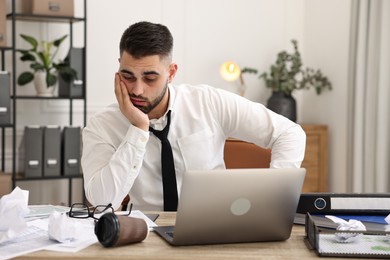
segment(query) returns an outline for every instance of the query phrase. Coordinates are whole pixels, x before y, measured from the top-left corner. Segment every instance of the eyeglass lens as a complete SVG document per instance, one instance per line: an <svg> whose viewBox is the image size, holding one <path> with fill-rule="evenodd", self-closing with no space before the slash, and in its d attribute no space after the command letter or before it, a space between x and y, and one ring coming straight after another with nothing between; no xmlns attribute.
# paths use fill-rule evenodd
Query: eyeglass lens
<svg viewBox="0 0 390 260"><path fill-rule="evenodd" d="M72 205L70 212L70 217L79 218L87 218L91 216L91 214L87 205L80 203L76 203Z"/></svg>

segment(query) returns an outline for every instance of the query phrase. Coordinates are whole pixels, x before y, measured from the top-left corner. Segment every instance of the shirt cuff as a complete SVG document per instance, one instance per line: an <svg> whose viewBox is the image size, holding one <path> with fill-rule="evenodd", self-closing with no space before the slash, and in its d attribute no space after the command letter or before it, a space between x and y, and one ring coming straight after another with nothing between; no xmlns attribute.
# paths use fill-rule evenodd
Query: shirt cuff
<svg viewBox="0 0 390 260"><path fill-rule="evenodd" d="M138 148L144 148L146 145L148 141L150 135L149 131L145 131L132 125L131 124L125 136L125 140L130 144L133 145Z"/></svg>

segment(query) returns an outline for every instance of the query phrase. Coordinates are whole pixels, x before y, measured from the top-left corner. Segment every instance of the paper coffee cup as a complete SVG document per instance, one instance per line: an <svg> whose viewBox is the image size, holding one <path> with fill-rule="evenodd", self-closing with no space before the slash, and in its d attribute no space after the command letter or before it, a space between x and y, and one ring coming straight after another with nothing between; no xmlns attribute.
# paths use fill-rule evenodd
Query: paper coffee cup
<svg viewBox="0 0 390 260"><path fill-rule="evenodd" d="M143 241L148 235L149 231L148 226L145 220L140 218L136 218L125 216L119 216L112 213L107 213L102 215L95 225L95 233L99 241L103 246L108 247L113 247L120 246Z"/></svg>

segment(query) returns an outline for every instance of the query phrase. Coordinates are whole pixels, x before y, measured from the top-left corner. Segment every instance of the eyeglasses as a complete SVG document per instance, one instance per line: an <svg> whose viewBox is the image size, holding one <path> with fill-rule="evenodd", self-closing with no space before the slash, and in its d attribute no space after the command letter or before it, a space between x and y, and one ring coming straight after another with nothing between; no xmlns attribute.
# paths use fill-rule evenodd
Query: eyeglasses
<svg viewBox="0 0 390 260"><path fill-rule="evenodd" d="M107 205L99 205L95 207L90 207L87 205L83 203L73 203L71 207L68 213L67 213L69 217L76 218L88 218L90 217L96 220L98 220L101 214L109 212L114 213L114 209L112 208L112 204L110 203ZM131 202L129 211L124 213L119 215L127 215L127 216L131 214L133 204Z"/></svg>

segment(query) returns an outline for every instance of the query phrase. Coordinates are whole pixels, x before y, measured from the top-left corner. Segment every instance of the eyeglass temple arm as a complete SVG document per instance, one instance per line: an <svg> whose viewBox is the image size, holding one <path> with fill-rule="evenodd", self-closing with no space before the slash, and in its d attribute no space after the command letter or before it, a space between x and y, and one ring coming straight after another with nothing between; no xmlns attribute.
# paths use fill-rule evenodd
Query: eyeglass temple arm
<svg viewBox="0 0 390 260"><path fill-rule="evenodd" d="M112 207L112 204L110 203L101 211L103 212L107 210L108 208Z"/></svg>

